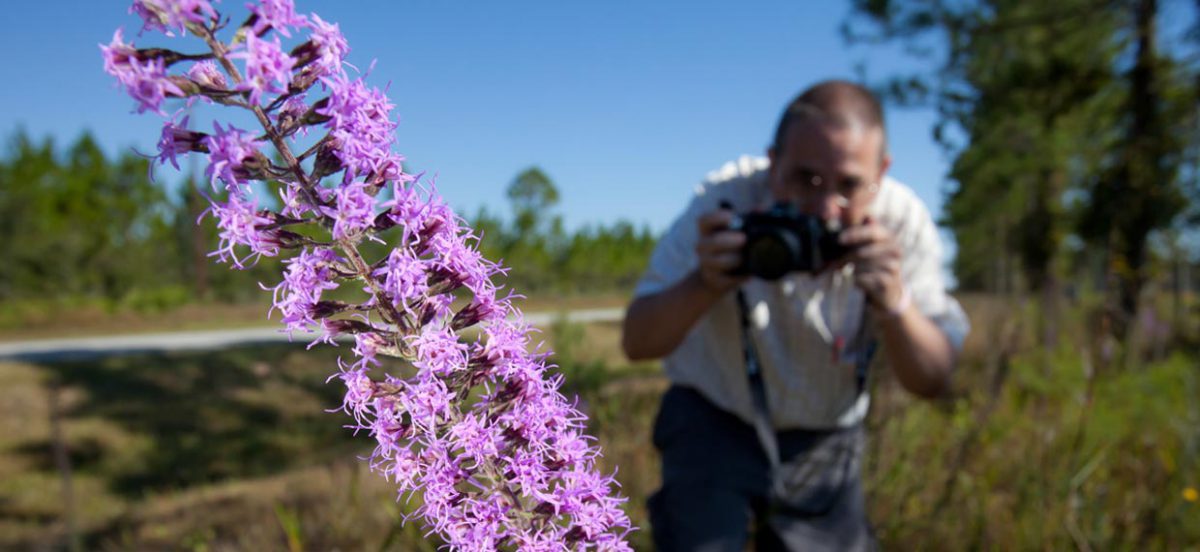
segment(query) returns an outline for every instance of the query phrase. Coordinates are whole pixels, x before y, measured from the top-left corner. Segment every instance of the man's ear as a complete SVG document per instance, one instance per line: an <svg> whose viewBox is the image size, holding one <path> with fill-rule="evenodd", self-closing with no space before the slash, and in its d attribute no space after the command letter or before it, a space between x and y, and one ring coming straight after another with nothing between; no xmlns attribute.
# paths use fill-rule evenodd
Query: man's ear
<svg viewBox="0 0 1200 552"><path fill-rule="evenodd" d="M881 159L877 181L881 182L883 178L887 173L892 163L892 157L888 154L884 154L883 158Z"/></svg>

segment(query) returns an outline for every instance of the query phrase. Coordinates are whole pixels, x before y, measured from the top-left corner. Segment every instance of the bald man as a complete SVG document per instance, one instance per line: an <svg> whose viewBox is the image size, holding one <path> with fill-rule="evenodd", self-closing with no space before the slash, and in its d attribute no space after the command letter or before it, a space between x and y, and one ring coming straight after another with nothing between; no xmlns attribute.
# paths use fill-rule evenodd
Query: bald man
<svg viewBox="0 0 1200 552"><path fill-rule="evenodd" d="M630 359L662 358L672 385L664 396L654 430L654 443L661 453L663 486L649 501L655 542L660 550L741 551L752 539L759 550L857 550L875 546L865 512L859 472L864 437L862 423L868 409L867 370L877 347L903 387L921 397L937 397L947 388L968 324L957 302L945 291L937 230L926 208L909 188L885 175L890 164L881 105L866 88L844 81L825 81L805 91L785 109L765 159L744 157L711 174L657 246L625 317L622 345ZM746 235L730 228L736 214L762 210L782 201L842 228L839 241L850 252L819 273L793 273L773 282L738 274Z"/></svg>

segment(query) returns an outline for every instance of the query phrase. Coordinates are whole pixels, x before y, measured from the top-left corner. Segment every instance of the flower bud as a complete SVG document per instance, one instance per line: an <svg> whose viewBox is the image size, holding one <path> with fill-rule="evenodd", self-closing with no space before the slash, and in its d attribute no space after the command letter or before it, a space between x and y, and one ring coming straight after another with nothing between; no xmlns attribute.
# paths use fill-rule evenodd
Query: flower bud
<svg viewBox="0 0 1200 552"><path fill-rule="evenodd" d="M270 160L261 151L255 150L251 155L244 158L240 167L234 170L235 175L238 177L239 181L256 180L267 180L270 176L269 170L271 166Z"/></svg>
<svg viewBox="0 0 1200 552"><path fill-rule="evenodd" d="M186 116L179 125L170 121L164 125L158 144L159 153L155 158L162 164L169 162L178 170L180 168L177 159L178 155L193 152L209 153L209 149L205 140L209 134L186 129L188 120Z"/></svg>
<svg viewBox="0 0 1200 552"><path fill-rule="evenodd" d="M182 93L182 97L194 96L202 93L202 89L198 84L184 76L172 75L166 78ZM174 91L168 93L173 96L176 95Z"/></svg>
<svg viewBox="0 0 1200 552"><path fill-rule="evenodd" d="M387 230L397 225L397 223L388 211L384 211L377 215L373 224L373 228L377 231L382 231Z"/></svg>
<svg viewBox="0 0 1200 552"><path fill-rule="evenodd" d="M341 334L355 334L374 331L374 327L362 321L351 319L338 319L334 320L325 320L326 329Z"/></svg>
<svg viewBox="0 0 1200 552"><path fill-rule="evenodd" d="M331 120L331 117L319 112L328 106L329 101L328 97L315 102L309 110L305 114L302 119L302 123L306 125L316 125L323 124Z"/></svg>
<svg viewBox="0 0 1200 552"><path fill-rule="evenodd" d="M327 141L319 147L314 164L313 175L314 179L319 180L325 177L337 173L345 168L340 158L335 154L335 148L331 142Z"/></svg>
<svg viewBox="0 0 1200 552"><path fill-rule="evenodd" d="M299 94L308 90L312 85L316 83L320 76L319 70L311 66L303 69L289 82L288 91L291 94Z"/></svg>
<svg viewBox="0 0 1200 552"><path fill-rule="evenodd" d="M276 229L271 231L268 239L274 243L278 247L288 249L295 249L311 244L312 240L304 236L294 232L280 229Z"/></svg>
<svg viewBox="0 0 1200 552"><path fill-rule="evenodd" d="M227 89L227 82L225 76L217 67L215 63L206 60L195 64L188 70L187 76L199 86L210 89L223 91Z"/></svg>
<svg viewBox="0 0 1200 552"><path fill-rule="evenodd" d="M190 57L179 52L163 48L145 48L136 50L135 57L140 61L144 61L152 59L161 59L165 67L169 67L174 64Z"/></svg>
<svg viewBox="0 0 1200 552"><path fill-rule="evenodd" d="M326 300L320 301L312 305L311 310L311 314L312 318L317 319L325 318L345 311L353 306L345 301ZM332 323L338 321L328 321Z"/></svg>
<svg viewBox="0 0 1200 552"><path fill-rule="evenodd" d="M316 44L311 39L299 45L292 49L289 55L293 57L296 61L296 68L303 68L318 58L320 51Z"/></svg>

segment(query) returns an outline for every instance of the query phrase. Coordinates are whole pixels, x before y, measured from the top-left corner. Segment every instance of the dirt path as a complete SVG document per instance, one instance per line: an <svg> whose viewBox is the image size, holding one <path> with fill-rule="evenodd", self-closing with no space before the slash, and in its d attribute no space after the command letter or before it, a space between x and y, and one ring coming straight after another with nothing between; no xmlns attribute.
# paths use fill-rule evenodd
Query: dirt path
<svg viewBox="0 0 1200 552"><path fill-rule="evenodd" d="M315 339L317 334L301 333L289 334L280 330L278 326L229 329L167 332L28 340L0 343L0 360L21 360L35 362L48 362L85 359L116 355L156 351L209 350L253 343L274 342L289 342L306 343ZM525 319L535 326L546 326L563 316L568 321L578 323L607 322L619 321L625 309L618 307L561 310L525 313Z"/></svg>

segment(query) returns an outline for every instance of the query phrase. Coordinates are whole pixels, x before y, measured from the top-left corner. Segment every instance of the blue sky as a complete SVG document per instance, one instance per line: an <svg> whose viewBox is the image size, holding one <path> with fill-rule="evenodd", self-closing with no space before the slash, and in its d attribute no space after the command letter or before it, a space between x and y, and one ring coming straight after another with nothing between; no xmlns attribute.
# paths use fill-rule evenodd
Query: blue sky
<svg viewBox="0 0 1200 552"><path fill-rule="evenodd" d="M692 189L705 173L740 155L762 153L781 107L803 87L828 77L854 77L854 64L864 61L873 78L913 64L896 50L847 48L836 30L849 8L845 2L651 2L627 0L554 2L316 1L297 0L298 9L340 24L351 46L350 61L364 68L376 60L369 80L381 86L388 83L399 116L398 147L416 168L438 173L438 189L461 213L472 214L482 205L507 215L504 188L519 171L536 163L559 185L562 201L559 210L570 228L624 218L660 231L682 210ZM134 39L139 25L124 1L21 2L9 8L10 25L0 37L14 83L0 89L0 131L6 139L21 127L36 137L51 136L60 144L74 139L84 128L93 132L111 154L131 148L152 152L160 123L156 115L131 115L132 104L102 71L97 43L107 43L119 25ZM932 112L888 110L894 161L893 175L912 186L936 214L941 206L947 161L930 136ZM243 1L226 1L218 7L244 17ZM135 41L141 46L162 42L149 34ZM198 43L190 40L167 44L193 50ZM162 172L164 181L178 181L178 174Z"/></svg>

